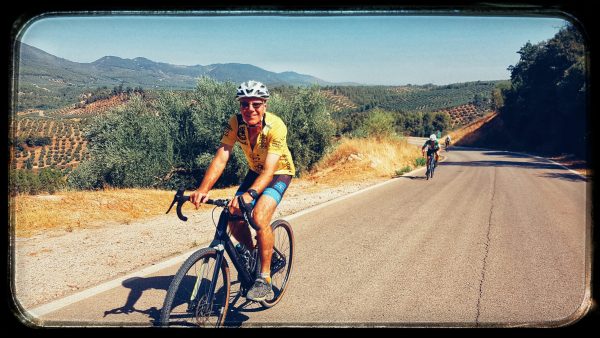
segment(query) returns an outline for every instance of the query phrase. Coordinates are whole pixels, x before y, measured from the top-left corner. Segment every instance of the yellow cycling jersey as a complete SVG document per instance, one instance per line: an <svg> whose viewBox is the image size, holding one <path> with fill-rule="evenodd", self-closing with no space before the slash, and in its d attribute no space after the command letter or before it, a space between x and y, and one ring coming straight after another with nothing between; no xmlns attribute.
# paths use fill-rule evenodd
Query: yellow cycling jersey
<svg viewBox="0 0 600 338"><path fill-rule="evenodd" d="M250 169L258 173L262 172L264 168L264 164L268 153L280 155L278 163L274 174L278 175L282 174L295 175L295 168L293 162L292 157L287 145L287 128L282 120L272 113L266 112L263 118L263 127L257 138L256 144L253 150L250 144L247 124L243 121L241 113L234 115L230 118L228 126L225 128L221 142L232 147L236 141L239 142L247 160Z"/></svg>

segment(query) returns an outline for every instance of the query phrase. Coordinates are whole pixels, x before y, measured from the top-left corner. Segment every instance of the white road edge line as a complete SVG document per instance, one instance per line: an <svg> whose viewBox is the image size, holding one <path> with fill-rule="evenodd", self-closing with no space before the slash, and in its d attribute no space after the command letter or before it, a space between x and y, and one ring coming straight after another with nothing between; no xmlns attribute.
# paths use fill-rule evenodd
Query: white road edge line
<svg viewBox="0 0 600 338"><path fill-rule="evenodd" d="M199 245L199 247L162 262L149 266L126 275L74 294L51 302L40 306L30 310L24 310L34 317L38 318L49 313L53 312L84 299L98 294L119 286L127 279L146 276L179 263L185 260L194 252L198 250L202 247L206 247L210 242ZM317 210L367 191L390 183L395 181L394 178L346 195L341 196L320 204L308 208L287 216L281 218L289 221L303 215ZM403 175L411 174L425 168L419 168Z"/></svg>
<svg viewBox="0 0 600 338"><path fill-rule="evenodd" d="M524 154L530 156L531 156L535 158L547 161L570 172L583 178L587 178L582 174L565 166L550 159L533 155L528 154Z"/></svg>
<svg viewBox="0 0 600 338"><path fill-rule="evenodd" d="M184 260L198 249L195 249L159 263L155 264L113 280L104 283L91 288L52 302L46 304L30 310L26 310L35 317L39 317L62 308L86 298L114 288L122 284L125 280L136 277L145 276L173 265Z"/></svg>

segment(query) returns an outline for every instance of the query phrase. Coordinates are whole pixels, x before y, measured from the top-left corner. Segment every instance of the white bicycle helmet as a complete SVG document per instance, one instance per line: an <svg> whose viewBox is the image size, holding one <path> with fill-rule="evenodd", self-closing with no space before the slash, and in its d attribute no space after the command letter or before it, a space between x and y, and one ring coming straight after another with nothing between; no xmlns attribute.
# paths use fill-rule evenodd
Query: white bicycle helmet
<svg viewBox="0 0 600 338"><path fill-rule="evenodd" d="M430 139L431 141L435 141L437 138L435 134L431 134L430 137Z"/></svg>
<svg viewBox="0 0 600 338"><path fill-rule="evenodd" d="M237 90L236 99L238 100L241 98L259 98L268 99L270 96L269 92L266 86L262 83L254 80L250 80L241 84L240 85Z"/></svg>

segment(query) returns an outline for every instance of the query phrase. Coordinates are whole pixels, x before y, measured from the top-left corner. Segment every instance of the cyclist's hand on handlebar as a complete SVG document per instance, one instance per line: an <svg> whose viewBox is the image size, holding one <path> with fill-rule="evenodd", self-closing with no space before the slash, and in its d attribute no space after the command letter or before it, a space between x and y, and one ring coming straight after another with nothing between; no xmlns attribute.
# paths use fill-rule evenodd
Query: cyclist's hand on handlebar
<svg viewBox="0 0 600 338"><path fill-rule="evenodd" d="M241 215L241 207L239 204L238 198L241 196L246 204L251 203L253 199L252 198L248 193L244 193L243 195L237 196L231 200L229 204L230 210L231 213L237 215Z"/></svg>
<svg viewBox="0 0 600 338"><path fill-rule="evenodd" d="M239 204L238 200L238 196L235 196L237 197L231 199L228 206L229 206L229 212L233 215L241 215L240 207Z"/></svg>
<svg viewBox="0 0 600 338"><path fill-rule="evenodd" d="M198 190L196 190L190 194L190 201L195 207L197 209L199 208L200 204L205 202L209 198L208 196L208 192L202 192Z"/></svg>

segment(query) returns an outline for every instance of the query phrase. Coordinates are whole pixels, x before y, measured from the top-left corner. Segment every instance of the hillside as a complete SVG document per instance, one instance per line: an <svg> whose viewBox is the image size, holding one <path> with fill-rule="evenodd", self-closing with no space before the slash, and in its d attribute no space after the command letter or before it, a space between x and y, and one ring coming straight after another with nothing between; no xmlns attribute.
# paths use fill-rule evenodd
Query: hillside
<svg viewBox="0 0 600 338"><path fill-rule="evenodd" d="M100 115L125 103L129 100L127 95L121 94L87 104L77 108L73 105L49 112L41 110L31 110L18 113L13 121L14 135L13 161L12 167L18 169L28 168L36 170L45 168L66 169L75 167L85 158L89 156L87 152L87 141L81 132L88 118Z"/></svg>
<svg viewBox="0 0 600 338"><path fill-rule="evenodd" d="M361 112L376 108L392 111L398 111L407 113L414 112L433 112L469 104L477 105L482 108L489 107L492 101L491 95L493 90L500 81L478 81L474 82L458 83L441 86L432 85L384 86L327 86L323 88L328 93L334 109L333 113L337 116L342 116L357 112Z"/></svg>
<svg viewBox="0 0 600 338"><path fill-rule="evenodd" d="M435 112L445 112L450 116L451 120L451 129L455 129L459 127L465 126L482 118L487 114L491 112L489 109L485 109L477 106L471 103L452 107L450 107L438 110Z"/></svg>
<svg viewBox="0 0 600 338"><path fill-rule="evenodd" d="M329 102L329 106L332 111L336 112L337 111L355 109L359 107L346 96L337 94L332 90L323 90L322 92Z"/></svg>
<svg viewBox="0 0 600 338"><path fill-rule="evenodd" d="M29 109L57 109L74 100L84 91L95 87L119 85L149 89L194 89L200 76L206 76L222 82L231 81L236 83L252 79L260 79L268 85L294 85L303 86L315 84L326 85L330 83L315 77L290 71L276 73L248 64L230 63L187 66L157 62L141 57L126 59L114 56L106 56L90 63L78 63L57 57L37 48L22 43L16 47L17 53L14 58L16 70L18 68L17 111L23 111Z"/></svg>
<svg viewBox="0 0 600 338"><path fill-rule="evenodd" d="M493 103L492 92L501 81L490 81L486 82L476 81L477 82L459 83L442 86L429 85L387 86L325 86L321 91L327 99L331 114L338 124L339 133L348 133L365 122L374 110L385 110L395 116L397 132L414 136L422 136L429 133L429 129L434 124L430 121L436 121L438 130L454 130L479 119L492 112ZM425 126L431 124L429 128Z"/></svg>
<svg viewBox="0 0 600 338"><path fill-rule="evenodd" d="M81 119L76 119L23 118L15 120L15 131L16 137L12 167L18 169L40 169L48 167L59 169L73 168L79 164L82 160L88 156L87 151L87 141L83 136L81 132Z"/></svg>

